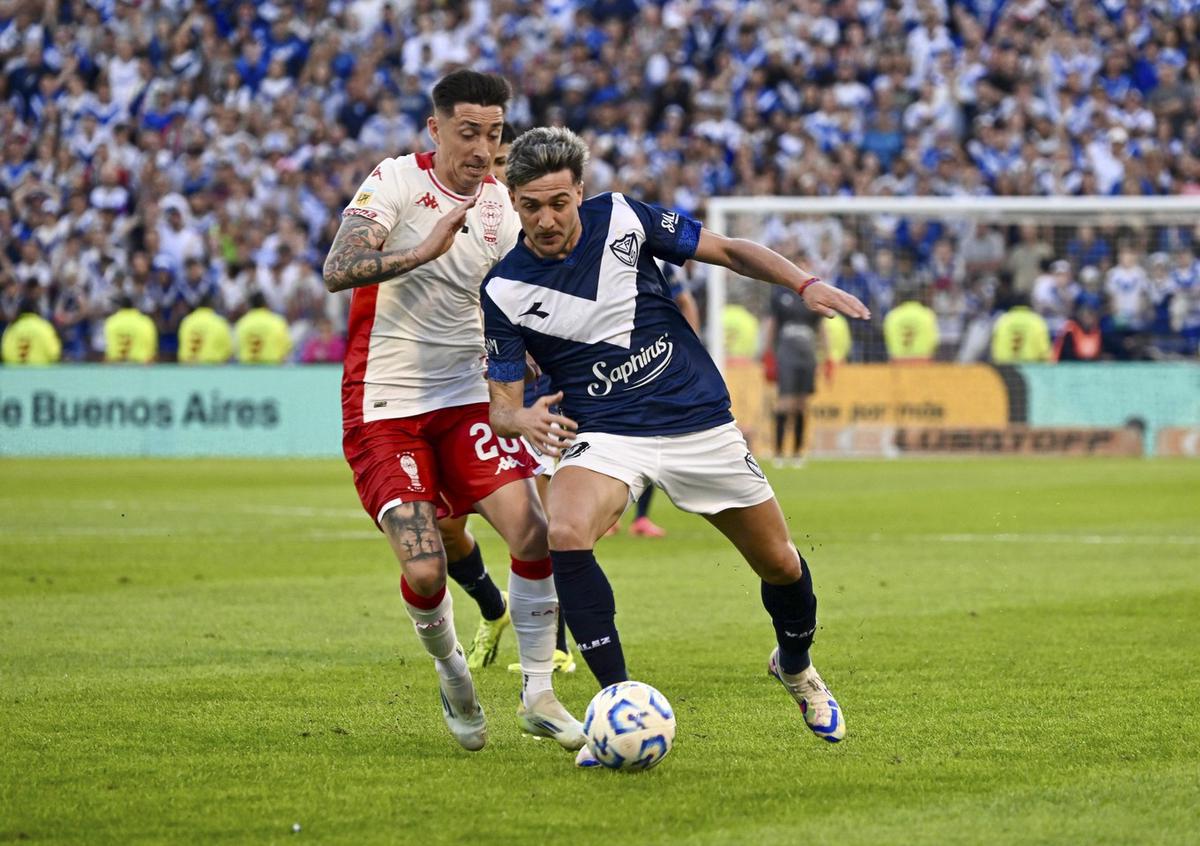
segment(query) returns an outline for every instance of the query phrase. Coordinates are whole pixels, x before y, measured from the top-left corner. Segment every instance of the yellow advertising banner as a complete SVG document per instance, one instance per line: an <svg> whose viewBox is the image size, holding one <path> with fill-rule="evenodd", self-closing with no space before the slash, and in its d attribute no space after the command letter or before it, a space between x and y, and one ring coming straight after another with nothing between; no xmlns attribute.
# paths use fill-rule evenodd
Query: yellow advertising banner
<svg viewBox="0 0 1200 846"><path fill-rule="evenodd" d="M990 365L927 364L867 364L845 365L836 369L831 382L818 377L816 391L809 403L809 420L812 427L841 427L863 424L936 427L943 426L1004 426L1010 422L1010 399L1008 390L998 371Z"/></svg>

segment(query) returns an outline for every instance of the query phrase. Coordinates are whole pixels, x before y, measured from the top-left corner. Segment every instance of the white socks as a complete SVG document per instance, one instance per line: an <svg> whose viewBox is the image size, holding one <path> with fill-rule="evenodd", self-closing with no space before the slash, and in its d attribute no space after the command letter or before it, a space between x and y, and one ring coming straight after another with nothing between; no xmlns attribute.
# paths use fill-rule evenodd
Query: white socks
<svg viewBox="0 0 1200 846"><path fill-rule="evenodd" d="M553 655L557 637L558 602L552 577L535 580L526 578L510 572L508 581L509 611L518 643L518 651L524 679L523 693L526 703L543 691L552 690Z"/></svg>
<svg viewBox="0 0 1200 846"><path fill-rule="evenodd" d="M441 601L435 608L426 610L405 601L404 605L413 622L416 633L427 653L433 657L439 674L444 678L453 678L467 674L466 661L462 654L456 650L457 638L453 620L452 597L447 589Z"/></svg>

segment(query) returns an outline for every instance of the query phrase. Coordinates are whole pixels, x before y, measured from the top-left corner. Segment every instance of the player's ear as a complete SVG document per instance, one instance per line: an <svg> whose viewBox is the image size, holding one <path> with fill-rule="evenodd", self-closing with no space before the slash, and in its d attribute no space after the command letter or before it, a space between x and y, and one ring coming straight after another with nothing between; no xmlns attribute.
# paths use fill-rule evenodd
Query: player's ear
<svg viewBox="0 0 1200 846"><path fill-rule="evenodd" d="M435 145L439 143L438 139L439 127L436 112L427 118L427 130Z"/></svg>
<svg viewBox="0 0 1200 846"><path fill-rule="evenodd" d="M577 201L577 205L581 205L583 198L583 194L584 186L581 179L574 187Z"/></svg>

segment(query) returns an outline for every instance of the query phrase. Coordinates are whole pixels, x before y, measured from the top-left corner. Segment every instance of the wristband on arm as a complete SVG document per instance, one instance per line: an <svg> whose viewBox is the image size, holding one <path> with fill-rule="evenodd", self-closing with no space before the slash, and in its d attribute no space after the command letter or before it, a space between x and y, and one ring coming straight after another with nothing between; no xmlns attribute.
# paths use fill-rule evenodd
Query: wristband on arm
<svg viewBox="0 0 1200 846"><path fill-rule="evenodd" d="M815 276L810 276L794 288L796 294L802 296L806 289L814 283L821 281L819 277Z"/></svg>

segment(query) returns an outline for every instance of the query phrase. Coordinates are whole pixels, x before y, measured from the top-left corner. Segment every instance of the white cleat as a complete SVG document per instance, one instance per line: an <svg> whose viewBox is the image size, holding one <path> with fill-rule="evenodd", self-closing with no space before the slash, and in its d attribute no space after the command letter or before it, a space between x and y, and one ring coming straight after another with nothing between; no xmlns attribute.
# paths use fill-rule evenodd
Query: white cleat
<svg viewBox="0 0 1200 846"><path fill-rule="evenodd" d="M565 749L576 750L586 746L586 739L580 722L573 717L557 699L553 691L547 690L537 695L531 702L526 703L522 694L522 701L517 710L518 723L523 731L533 736L552 738Z"/></svg>
<svg viewBox="0 0 1200 846"><path fill-rule="evenodd" d="M784 673L778 665L778 647L769 656L768 672L781 683L800 707L806 724L817 737L832 743L843 739L846 732L846 723L841 709L812 664L799 674Z"/></svg>
<svg viewBox="0 0 1200 846"><path fill-rule="evenodd" d="M484 712L477 698L471 676L468 672L458 678L444 679L439 673L439 687L444 719L451 733L462 747L470 751L480 751L487 743L487 730ZM461 656L463 648L459 645L455 647Z"/></svg>

